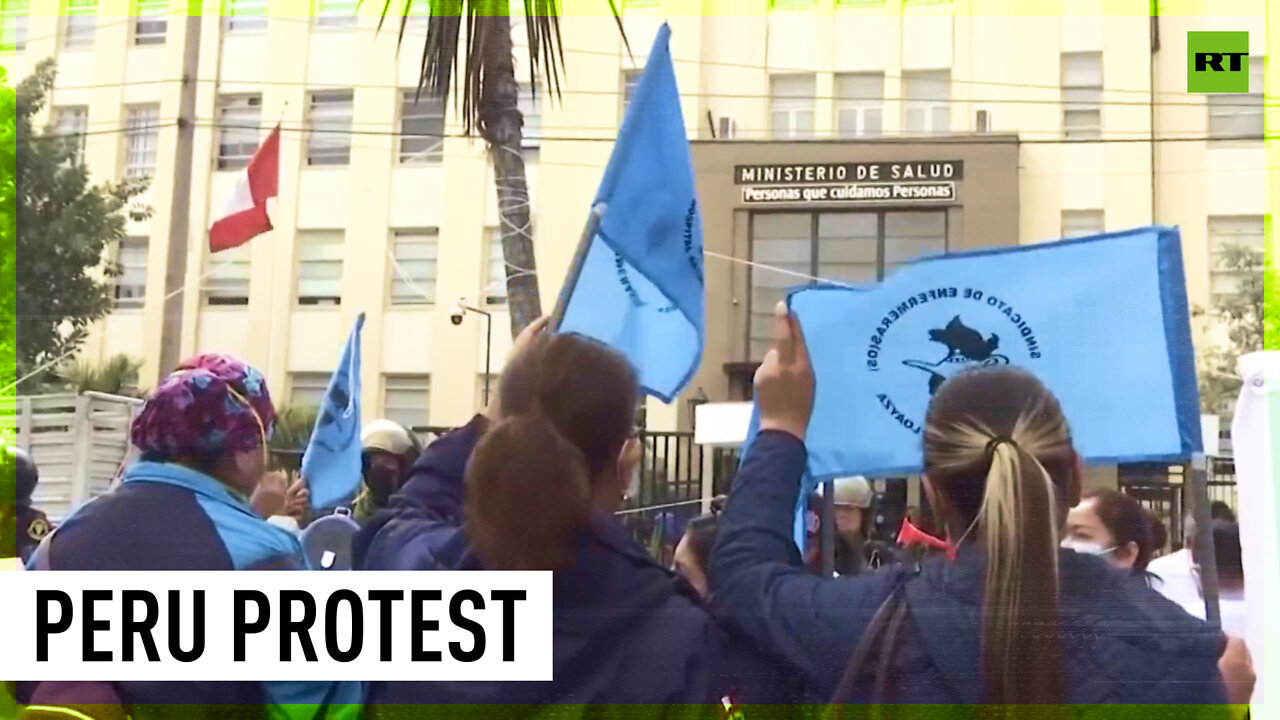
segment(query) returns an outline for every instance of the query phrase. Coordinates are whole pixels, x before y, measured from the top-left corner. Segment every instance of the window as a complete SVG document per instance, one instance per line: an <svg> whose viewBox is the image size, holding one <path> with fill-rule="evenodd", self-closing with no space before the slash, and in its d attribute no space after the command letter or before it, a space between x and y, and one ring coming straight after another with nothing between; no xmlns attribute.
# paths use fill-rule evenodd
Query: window
<svg viewBox="0 0 1280 720"><path fill-rule="evenodd" d="M750 309L747 329L751 359L761 359L771 344L774 305L785 298L788 289L802 282L796 275L811 276L853 284L876 283L904 262L945 252L947 245L947 219L945 210L924 211L885 211L754 213L750 221L752 262L759 264L750 271ZM787 272L776 272L768 268L776 268Z"/></svg>
<svg viewBox="0 0 1280 720"><path fill-rule="evenodd" d="M541 93L535 93L534 87L527 83L521 83L518 101L518 106L523 118L523 127L522 146L526 161L536 161L539 155L542 138Z"/></svg>
<svg viewBox="0 0 1280 720"><path fill-rule="evenodd" d="M0 52L11 51L20 51L25 49L28 35L29 11L30 0L0 0Z"/></svg>
<svg viewBox="0 0 1280 720"><path fill-rule="evenodd" d="M87 130L87 106L69 106L54 109L54 134L75 145L75 158L79 161L83 161L86 139L85 134Z"/></svg>
<svg viewBox="0 0 1280 720"><path fill-rule="evenodd" d="M631 103L633 94L643 73L643 70L636 69L622 71L622 109L624 118L627 109Z"/></svg>
<svg viewBox="0 0 1280 720"><path fill-rule="evenodd" d="M289 401L292 406L319 408L326 396L331 375L323 372L292 372L290 376L290 394Z"/></svg>
<svg viewBox="0 0 1280 720"><path fill-rule="evenodd" d="M811 73L804 75L775 75L770 78L770 125L773 138L781 139L790 138L809 138L813 136L814 125L815 79Z"/></svg>
<svg viewBox="0 0 1280 720"><path fill-rule="evenodd" d="M816 0L769 0L769 6L771 10L790 10L811 8L816 6Z"/></svg>
<svg viewBox="0 0 1280 720"><path fill-rule="evenodd" d="M148 239L144 237L131 237L120 240L116 259L119 275L115 277L115 307L119 309L128 308L142 308L145 298L148 245Z"/></svg>
<svg viewBox="0 0 1280 720"><path fill-rule="evenodd" d="M1104 210L1062 210L1061 215L1061 238L1071 238L1099 234L1105 231Z"/></svg>
<svg viewBox="0 0 1280 720"><path fill-rule="evenodd" d="M836 99L835 104L835 124L839 136L845 138L880 135L882 130L883 97L884 93L884 77L882 73L858 73L854 74L837 74L835 78Z"/></svg>
<svg viewBox="0 0 1280 720"><path fill-rule="evenodd" d="M165 43L167 31L168 0L136 0L136 18L134 24L134 46L162 45Z"/></svg>
<svg viewBox="0 0 1280 720"><path fill-rule="evenodd" d="M499 227L486 228L487 267L486 284L482 292L485 303L491 305L505 305L507 301L506 266Z"/></svg>
<svg viewBox="0 0 1280 720"><path fill-rule="evenodd" d="M434 228L417 230L393 230L392 244L393 264L391 269L390 300L392 305L417 305L435 303L438 254L438 230Z"/></svg>
<svg viewBox="0 0 1280 720"><path fill-rule="evenodd" d="M218 147L217 168L221 170L246 167L259 145L259 127L261 120L261 95L250 96L225 96L219 99L219 121L220 129Z"/></svg>
<svg viewBox="0 0 1280 720"><path fill-rule="evenodd" d="M1264 133L1263 110L1264 106L1263 83L1265 58L1260 56L1249 57L1249 94L1218 94L1208 95L1206 99L1208 110L1208 129L1210 137L1217 140L1232 139L1242 139L1260 142Z"/></svg>
<svg viewBox="0 0 1280 720"><path fill-rule="evenodd" d="M335 306L341 304L345 232L339 230L327 231L299 231L297 299L299 305L328 305Z"/></svg>
<svg viewBox="0 0 1280 720"><path fill-rule="evenodd" d="M903 128L910 133L946 133L950 131L950 70L938 71L908 71L903 73Z"/></svg>
<svg viewBox="0 0 1280 720"><path fill-rule="evenodd" d="M353 90L333 90L312 93L308 118L308 135L307 164L313 166L346 166L350 159L350 135L353 107Z"/></svg>
<svg viewBox="0 0 1280 720"><path fill-rule="evenodd" d="M92 47L96 28L97 0L66 0L63 45L65 49L86 49Z"/></svg>
<svg viewBox="0 0 1280 720"><path fill-rule="evenodd" d="M154 174L158 139L159 106L155 104L128 107L126 115L125 153L125 175L129 178L137 178L150 177Z"/></svg>
<svg viewBox="0 0 1280 720"><path fill-rule="evenodd" d="M1102 54L1097 52L1063 53L1061 57L1061 98L1063 105L1063 120L1064 136L1068 139L1080 140L1099 139L1102 127L1101 108L1103 85Z"/></svg>
<svg viewBox="0 0 1280 720"><path fill-rule="evenodd" d="M431 96L424 90L420 97L412 90L403 92L400 123L401 136L400 141L399 160L400 164L415 164L440 163L443 153L443 139L445 128L445 116L443 99Z"/></svg>
<svg viewBox="0 0 1280 720"><path fill-rule="evenodd" d="M1218 305L1224 298L1243 293L1245 282L1261 282L1261 259L1265 245L1264 216L1211 216L1208 220L1209 249L1211 261L1210 288L1213 304ZM1256 270L1239 269L1250 266L1239 257L1241 249L1256 253Z"/></svg>
<svg viewBox="0 0 1280 720"><path fill-rule="evenodd" d="M222 251L214 255L206 255L202 291L205 304L209 306L247 306L249 301L251 260L248 244Z"/></svg>
<svg viewBox="0 0 1280 720"><path fill-rule="evenodd" d="M358 3L354 0L317 0L316 7L316 23L318 27L331 28L346 28L353 27L358 23L356 14Z"/></svg>
<svg viewBox="0 0 1280 720"><path fill-rule="evenodd" d="M409 428L425 428L429 423L430 389L430 375L392 375L384 376L383 416Z"/></svg>
<svg viewBox="0 0 1280 720"><path fill-rule="evenodd" d="M266 30L267 18L267 5L269 0L226 0L223 14L226 32L234 34L260 32Z"/></svg>

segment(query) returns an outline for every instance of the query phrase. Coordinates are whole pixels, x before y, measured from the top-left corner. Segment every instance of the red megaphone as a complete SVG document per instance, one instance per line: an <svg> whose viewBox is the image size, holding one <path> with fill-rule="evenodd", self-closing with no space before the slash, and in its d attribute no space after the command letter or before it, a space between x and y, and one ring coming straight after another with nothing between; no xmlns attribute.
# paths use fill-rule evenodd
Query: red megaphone
<svg viewBox="0 0 1280 720"><path fill-rule="evenodd" d="M948 560L954 560L956 555L956 548L949 543L924 532L911 523L909 517L905 517L897 538L898 544L902 546L921 545L945 551Z"/></svg>

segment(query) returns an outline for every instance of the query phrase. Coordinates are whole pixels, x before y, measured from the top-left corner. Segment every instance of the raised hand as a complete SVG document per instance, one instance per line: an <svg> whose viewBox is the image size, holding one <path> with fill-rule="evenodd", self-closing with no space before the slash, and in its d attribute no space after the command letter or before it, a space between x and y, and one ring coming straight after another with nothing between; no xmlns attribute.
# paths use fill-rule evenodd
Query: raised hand
<svg viewBox="0 0 1280 720"><path fill-rule="evenodd" d="M802 330L796 318L790 314L785 304L780 302L775 308L772 346L754 377L756 405L760 412L760 430L777 430L789 433L801 440L805 438L814 403L815 381Z"/></svg>

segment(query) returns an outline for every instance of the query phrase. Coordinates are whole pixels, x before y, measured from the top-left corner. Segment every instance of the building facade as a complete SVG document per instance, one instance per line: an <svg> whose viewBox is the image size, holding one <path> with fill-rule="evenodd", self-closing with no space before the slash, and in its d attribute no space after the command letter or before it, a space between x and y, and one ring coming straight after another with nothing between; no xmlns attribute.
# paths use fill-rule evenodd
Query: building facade
<svg viewBox="0 0 1280 720"><path fill-rule="evenodd" d="M840 280L874 280L913 255L1027 242L1158 223L1181 226L1190 299L1205 308L1234 285L1214 262L1227 243L1263 244L1269 170L1263 136L1262 72L1268 39L1263 0L1237 1L1223 17L1148 17L1148 2L1085 0L1063 4L1065 16L983 14L984 2L741 0L729 15L693 16L684 2L626 2L624 23L636 57L629 56L608 13L566 16L562 24L568 68L559 100L540 90L521 94L539 281L547 310L557 295L648 45L661 21L668 20L704 212L707 249L724 257L707 257L708 348L690 393L715 401L745 397L753 363L764 355L764 312L794 278L768 268ZM146 386L157 378L175 177L189 171L191 184L180 353L215 350L237 353L265 370L275 395L298 404L317 401L356 313L364 312L364 413L424 426L460 424L478 409L485 382L487 317L473 313L451 321L457 301L491 312L494 373L510 347L493 180L482 142L463 137L453 108L414 96L426 19L411 16L399 54L394 30L377 31L379 4L316 0L311 16L282 14L268 0L223 0L223 13L200 21L193 163L189 170L173 164L188 21L178 0L0 0L0 59L15 80L47 56L60 64L47 121L64 133L84 133L84 155L97 180L151 174L151 219L133 223L111 259L121 264L116 307L83 350L90 360L125 352L143 358ZM234 251L209 256L206 233L259 140L279 121L282 126L280 198L273 212L275 230ZM1190 30L1247 30L1250 43L1250 95L1186 94L1186 33ZM822 180L768 175L781 165L883 173L922 172L935 189L917 197L888 187L885 197L839 197L800 190ZM649 404L651 427L689 427L689 405Z"/></svg>

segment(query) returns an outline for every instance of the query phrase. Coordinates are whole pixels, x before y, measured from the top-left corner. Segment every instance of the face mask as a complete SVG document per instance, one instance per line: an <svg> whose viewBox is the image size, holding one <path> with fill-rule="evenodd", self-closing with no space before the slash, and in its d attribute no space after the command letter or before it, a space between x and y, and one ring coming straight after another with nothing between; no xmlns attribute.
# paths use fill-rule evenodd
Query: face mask
<svg viewBox="0 0 1280 720"><path fill-rule="evenodd" d="M1061 542L1061 547L1065 549L1069 549L1081 554L1103 556L1113 552L1117 549L1115 546L1108 548L1104 548L1099 544L1094 542L1081 540L1075 540L1069 538Z"/></svg>

